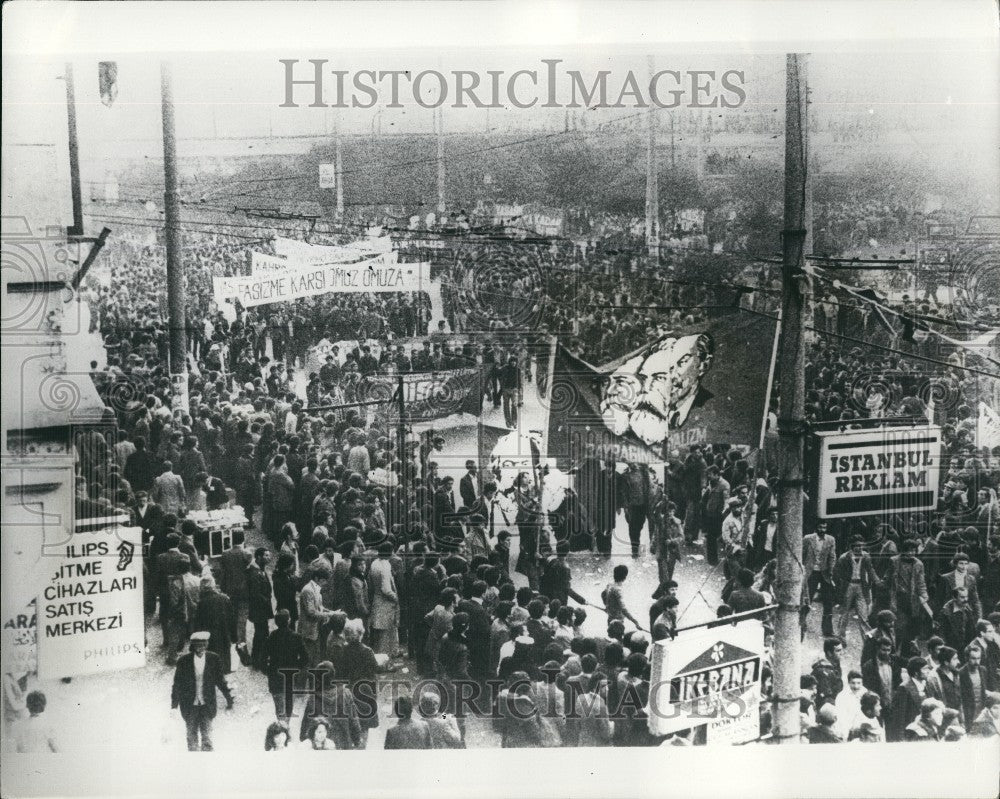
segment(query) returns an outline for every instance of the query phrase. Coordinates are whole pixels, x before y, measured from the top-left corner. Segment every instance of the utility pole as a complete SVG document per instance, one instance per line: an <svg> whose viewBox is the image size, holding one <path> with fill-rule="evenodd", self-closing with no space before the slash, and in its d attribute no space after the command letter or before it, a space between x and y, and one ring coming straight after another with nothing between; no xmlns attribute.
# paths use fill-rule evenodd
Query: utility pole
<svg viewBox="0 0 1000 799"><path fill-rule="evenodd" d="M438 216L441 217L446 212L445 193L445 176L446 178L444 159L443 130L443 110L440 106L435 110L437 121L436 129L437 143L437 193L438 197L437 210Z"/></svg>
<svg viewBox="0 0 1000 799"><path fill-rule="evenodd" d="M646 210L645 231L649 257L658 262L660 241L658 174L657 143L657 118L655 109L651 108L647 114L647 159L646 182ZM649 70L651 78L655 71L654 60L650 55L648 59Z"/></svg>
<svg viewBox="0 0 1000 799"><path fill-rule="evenodd" d="M803 316L806 279L804 254L807 170L807 57L803 54L787 54L786 59L786 118L784 228L782 235L783 253L783 296L779 338L779 518L775 598L778 608L776 612L774 674L774 737L778 743L798 743L800 734L799 686L801 671L800 607L802 600L803 457L805 432L804 411L804 373L805 351Z"/></svg>
<svg viewBox="0 0 1000 799"><path fill-rule="evenodd" d="M177 184L176 143L171 66L168 62L161 62L161 93L165 195L165 225L170 372L174 407L179 407L186 411L189 409L186 352L186 327L185 282L179 214L179 202Z"/></svg>
<svg viewBox="0 0 1000 799"><path fill-rule="evenodd" d="M75 100L75 90L72 62L65 62L65 80L67 105L69 161L71 188L73 223L66 231L69 236L83 236L82 199L79 162L79 152Z"/></svg>
<svg viewBox="0 0 1000 799"><path fill-rule="evenodd" d="M334 120L335 132L335 180L336 208L335 217L338 222L343 221L344 211L343 176L342 155L342 148L340 128L340 118L338 113Z"/></svg>

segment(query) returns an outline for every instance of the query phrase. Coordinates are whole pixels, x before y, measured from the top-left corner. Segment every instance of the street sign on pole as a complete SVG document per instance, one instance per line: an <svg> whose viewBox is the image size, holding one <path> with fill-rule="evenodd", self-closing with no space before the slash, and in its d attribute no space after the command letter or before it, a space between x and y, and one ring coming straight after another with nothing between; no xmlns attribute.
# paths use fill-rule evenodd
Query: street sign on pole
<svg viewBox="0 0 1000 799"><path fill-rule="evenodd" d="M326 164L319 164L319 188L324 189L335 189L337 185L336 172L336 164L324 163Z"/></svg>

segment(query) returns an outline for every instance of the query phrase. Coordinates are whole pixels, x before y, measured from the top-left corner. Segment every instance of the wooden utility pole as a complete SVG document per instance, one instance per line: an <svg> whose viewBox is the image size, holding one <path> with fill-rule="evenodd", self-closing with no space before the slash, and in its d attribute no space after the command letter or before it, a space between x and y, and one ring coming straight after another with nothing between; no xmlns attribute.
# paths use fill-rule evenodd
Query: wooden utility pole
<svg viewBox="0 0 1000 799"><path fill-rule="evenodd" d="M335 129L335 167L336 221L339 222L343 221L344 211L343 175L342 158L342 149L339 112L334 121Z"/></svg>
<svg viewBox="0 0 1000 799"><path fill-rule="evenodd" d="M185 283L180 223L176 153L176 143L171 65L161 61L161 94L165 195L165 230L170 371L174 406L187 411L189 407L186 353L186 310Z"/></svg>
<svg viewBox="0 0 1000 799"><path fill-rule="evenodd" d="M436 128L437 146L437 211L439 218L444 214L446 210L445 195L445 182L446 176L444 158L443 131L443 109L440 107L435 111L437 122Z"/></svg>
<svg viewBox="0 0 1000 799"><path fill-rule="evenodd" d="M64 75L67 101L68 141L73 223L66 231L69 236L83 236L82 195L79 162L79 151L75 99L75 89L72 62L66 62Z"/></svg>
<svg viewBox="0 0 1000 799"><path fill-rule="evenodd" d="M786 58L786 115L784 229L782 234L783 254L783 297L779 338L779 517L775 598L778 607L775 624L773 698L774 739L779 743L798 743L800 735L799 685L801 672L800 606L802 602L803 457L805 432L804 411L804 381L805 347L803 319L804 295L807 283L804 254L808 152L807 77L807 57L802 54L788 54Z"/></svg>
<svg viewBox="0 0 1000 799"><path fill-rule="evenodd" d="M657 116L655 108L651 108L647 114L647 159L646 182L646 210L645 231L649 257L658 261L660 240L658 174L657 141ZM651 78L655 71L654 59L651 55L648 59L649 71Z"/></svg>

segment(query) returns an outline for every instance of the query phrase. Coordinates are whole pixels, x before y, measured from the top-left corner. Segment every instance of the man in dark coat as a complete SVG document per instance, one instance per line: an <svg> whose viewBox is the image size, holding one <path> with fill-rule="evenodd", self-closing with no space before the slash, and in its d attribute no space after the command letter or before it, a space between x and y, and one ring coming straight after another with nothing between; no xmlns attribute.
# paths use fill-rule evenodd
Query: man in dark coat
<svg viewBox="0 0 1000 799"><path fill-rule="evenodd" d="M190 652L179 657L175 670L172 687L171 700L172 709L179 708L187 729L187 742L189 751L212 751L212 724L217 711L216 689L222 693L227 703L227 710L232 709L234 700L226 681L219 658L216 654L207 651L210 634L202 631L191 634Z"/></svg>
<svg viewBox="0 0 1000 799"><path fill-rule="evenodd" d="M232 645L236 640L236 621L232 603L227 595L219 591L211 574L207 572L201 579L201 589L194 624L194 630L209 632L211 636L208 647L209 651L217 655L224 674L232 673Z"/></svg>
<svg viewBox="0 0 1000 799"><path fill-rule="evenodd" d="M162 508L149 500L148 491L138 489L135 493L135 501L131 508L135 518L135 525L142 529L142 541L145 546L162 530L164 514Z"/></svg>
<svg viewBox="0 0 1000 799"><path fill-rule="evenodd" d="M884 712L888 712L892 705L894 696L901 683L901 669L894 661L894 648L892 640L884 637L878 641L874 657L862 663L862 678L865 688L879 696Z"/></svg>
<svg viewBox="0 0 1000 799"><path fill-rule="evenodd" d="M585 599L571 587L571 574L570 569L565 559L569 548L567 542L558 542L555 554L548 557L541 576L539 586L540 592L551 599L558 599L563 606L567 605L570 597L583 606L587 603Z"/></svg>
<svg viewBox="0 0 1000 799"><path fill-rule="evenodd" d="M317 473L318 467L318 462L315 456L310 456L306 462L306 470L299 481L296 500L297 512L297 530L308 534L313 528L313 506L315 499L321 488L321 482Z"/></svg>
<svg viewBox="0 0 1000 799"><path fill-rule="evenodd" d="M471 599L459 601L456 611L467 614L469 621L466 635L469 652L469 673L471 678L481 683L487 679L489 668L490 638L491 619L483 605L483 597L487 588L486 582L477 580L471 585Z"/></svg>
<svg viewBox="0 0 1000 799"><path fill-rule="evenodd" d="M945 603L936 616L935 623L937 630L947 645L958 651L963 651L976 635L976 628L977 616L969 600L969 590L963 587L952 589L952 598Z"/></svg>
<svg viewBox="0 0 1000 799"><path fill-rule="evenodd" d="M895 691L886 726L886 741L891 742L904 741L904 732L907 726L914 722L920 713L921 704L927 697L927 678L930 672L930 667L925 659L918 657L909 659L906 669L911 679Z"/></svg>
<svg viewBox="0 0 1000 799"><path fill-rule="evenodd" d="M291 715L294 695L287 692L293 675L287 674L287 669L300 671L308 666L308 658L302 638L290 628L290 615L288 609L281 609L274 615L276 629L270 633L264 647L264 668L268 681L268 689L274 700L276 715L280 720L287 720Z"/></svg>
<svg viewBox="0 0 1000 799"><path fill-rule="evenodd" d="M246 640L246 625L248 614L247 568L252 560L251 554L244 546L244 532L238 529L233 531L231 547L223 552L218 559L218 579L220 589L230 597L236 613L237 641L241 643Z"/></svg>
<svg viewBox="0 0 1000 799"><path fill-rule="evenodd" d="M726 601L736 614L765 607L767 603L766 596L752 588L755 576L751 569L743 568L736 575L738 587L733 590Z"/></svg>
<svg viewBox="0 0 1000 799"><path fill-rule="evenodd" d="M328 736L338 750L363 749L367 737L359 719L358 708L352 692L338 676L335 666L329 661L322 661L315 667L313 677L316 681L314 693L308 700L304 711L300 729L300 740L304 740L311 736L314 723L321 719L328 725Z"/></svg>
<svg viewBox="0 0 1000 799"><path fill-rule="evenodd" d="M169 578L179 574L190 566L189 556L179 550L180 535L173 532L165 537L166 550L155 557L155 573L157 577L160 601L160 619L165 631L171 608L169 585Z"/></svg>
<svg viewBox="0 0 1000 799"><path fill-rule="evenodd" d="M379 726L379 722L376 695L376 680L377 664L373 650L362 642L364 627L360 619L352 619L345 624L344 634L347 642L343 649L337 676L351 690L356 703L362 730L362 740L358 748L365 748L367 744L368 730Z"/></svg>
<svg viewBox="0 0 1000 799"><path fill-rule="evenodd" d="M153 486L153 481L161 472L159 460L146 449L146 440L138 435L134 440L136 451L129 455L123 467L123 475L129 482L134 490L150 491Z"/></svg>
<svg viewBox="0 0 1000 799"><path fill-rule="evenodd" d="M265 664L265 646L269 633L269 622L273 615L272 598L273 594L271 582L265 570L269 557L269 552L266 548L260 547L254 551L254 560L247 568L247 583L249 603L248 610L248 618L254 627L251 656L253 668L264 670Z"/></svg>
<svg viewBox="0 0 1000 799"><path fill-rule="evenodd" d="M478 486L477 467L476 462L469 459L466 463L467 473L460 479L460 494L464 506L471 509L476 503L478 495Z"/></svg>
<svg viewBox="0 0 1000 799"><path fill-rule="evenodd" d="M412 700L406 696L401 696L394 702L394 714L399 720L395 726L387 730L384 746L385 749L431 749L431 737L430 730L426 721L412 718Z"/></svg>
<svg viewBox="0 0 1000 799"><path fill-rule="evenodd" d="M454 480L449 476L443 479L439 488L434 494L434 533L441 549L448 551L456 550L463 537L461 528L458 524L454 499L452 491Z"/></svg>
<svg viewBox="0 0 1000 799"><path fill-rule="evenodd" d="M982 663L983 651L977 646L972 646L966 652L966 664L958 671L963 709L963 715L966 720L976 720L985 706L987 687L987 675L986 670Z"/></svg>

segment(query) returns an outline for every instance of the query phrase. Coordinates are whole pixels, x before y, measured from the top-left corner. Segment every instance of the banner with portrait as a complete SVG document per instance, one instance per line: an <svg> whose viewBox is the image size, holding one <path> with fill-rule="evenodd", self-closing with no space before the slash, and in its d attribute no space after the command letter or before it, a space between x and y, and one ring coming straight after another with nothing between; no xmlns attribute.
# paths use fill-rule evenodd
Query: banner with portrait
<svg viewBox="0 0 1000 799"><path fill-rule="evenodd" d="M684 325L632 352L602 364L591 363L586 351L573 353L561 344L554 371L549 421L548 456L557 458L562 469L578 463L589 455L607 460L643 463L661 463L669 451L696 444L726 443L757 447L767 403L768 384L776 326L774 318L734 308L696 323Z"/></svg>

